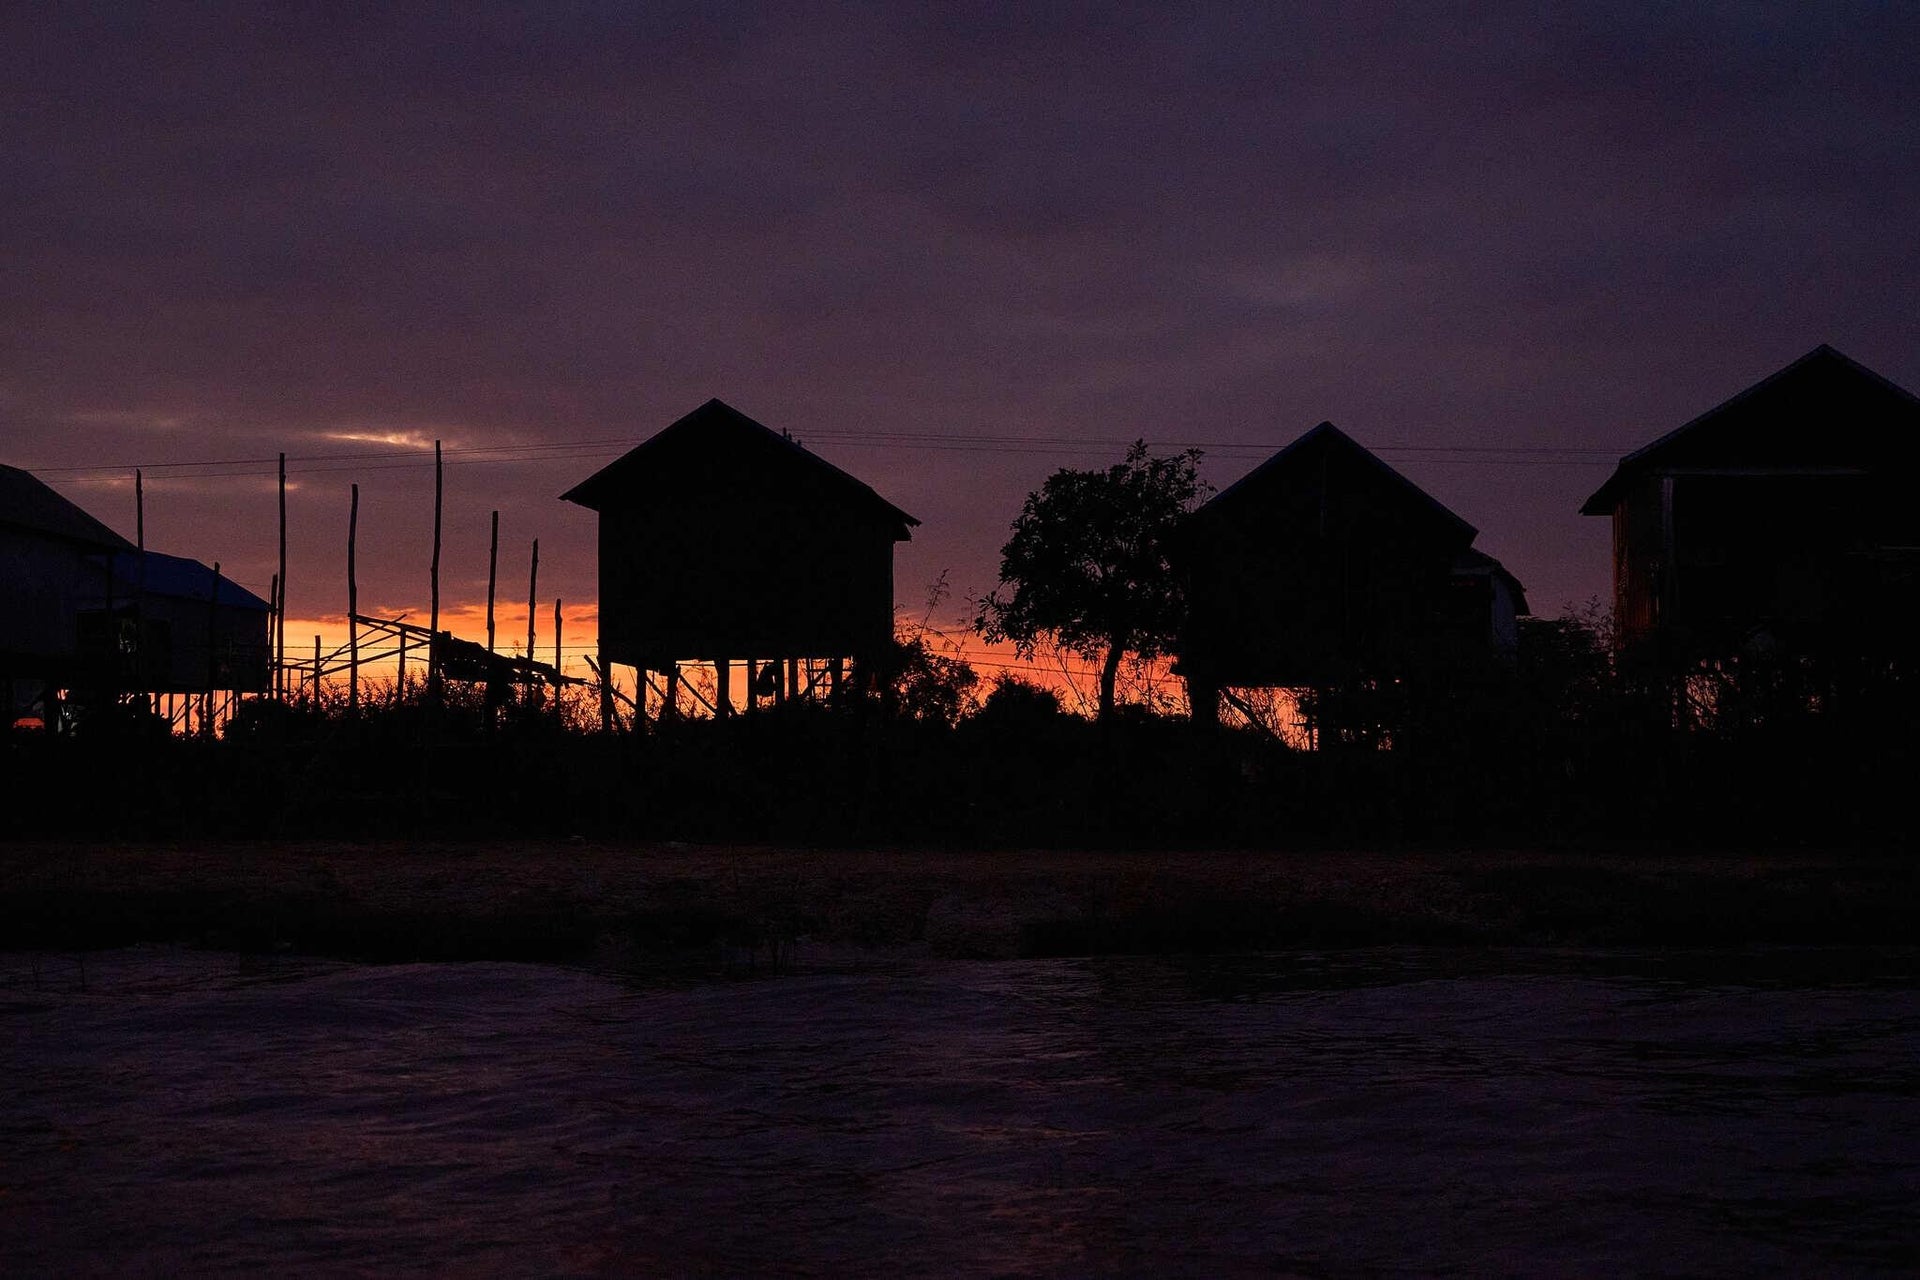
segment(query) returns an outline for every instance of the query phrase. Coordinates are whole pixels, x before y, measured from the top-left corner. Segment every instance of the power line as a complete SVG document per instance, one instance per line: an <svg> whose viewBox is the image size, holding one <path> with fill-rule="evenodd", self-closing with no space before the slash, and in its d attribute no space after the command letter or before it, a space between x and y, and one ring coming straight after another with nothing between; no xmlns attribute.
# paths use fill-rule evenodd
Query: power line
<svg viewBox="0 0 1920 1280"><path fill-rule="evenodd" d="M1126 447L1130 441L1056 436L1024 436L982 433L911 433L876 430L828 429L812 433L809 439L861 448L909 449L1022 456L1112 452ZM1410 461L1541 466L1597 466L1614 462L1622 455L1614 449L1562 446L1393 443L1371 446L1372 453L1406 456ZM278 457L274 456L27 467L37 475L69 477L80 483L94 477L115 479L133 470L160 472L165 479L244 478L277 474ZM449 464L556 461L616 456L634 445L626 438L449 448L442 455ZM420 468L433 465L425 449L391 449L338 454L288 455L288 474L321 474L344 470L367 471ZM1171 440L1153 442L1161 448L1195 448L1219 454L1270 454L1278 450L1271 442L1241 441Z"/></svg>

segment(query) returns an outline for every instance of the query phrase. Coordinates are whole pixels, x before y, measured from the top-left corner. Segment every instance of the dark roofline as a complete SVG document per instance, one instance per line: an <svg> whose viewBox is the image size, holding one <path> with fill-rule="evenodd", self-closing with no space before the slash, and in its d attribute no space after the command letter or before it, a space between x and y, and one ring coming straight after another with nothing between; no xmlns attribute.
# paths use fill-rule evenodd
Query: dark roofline
<svg viewBox="0 0 1920 1280"><path fill-rule="evenodd" d="M0 494L10 487L42 508L40 520L11 518L7 507L0 504L0 526L22 529L80 545L105 550L130 550L133 544L31 473L20 468L0 464Z"/></svg>
<svg viewBox="0 0 1920 1280"><path fill-rule="evenodd" d="M1504 579L1509 585L1515 600L1516 616L1530 616L1524 585L1498 558L1476 548L1470 547L1456 557L1453 569L1454 574L1475 574L1482 572Z"/></svg>
<svg viewBox="0 0 1920 1280"><path fill-rule="evenodd" d="M805 465L831 474L838 482L852 486L906 527L918 527L921 522L885 499L863 481L808 450L783 433L775 431L715 396L678 419L560 495L561 499L596 510L592 491L601 485L611 473L623 468L657 441L701 415L720 412L739 424L755 429L771 441L788 450Z"/></svg>
<svg viewBox="0 0 1920 1280"><path fill-rule="evenodd" d="M1803 356L1645 445L1623 456L1618 463L1614 474L1580 507L1580 514L1591 516L1611 514L1619 493L1629 479L1629 472L1636 470L1656 452L1711 420L1769 389L1779 381L1817 359L1837 360L1842 366L1891 392L1920 411L1920 398L1882 375L1847 356L1829 344L1822 343Z"/></svg>
<svg viewBox="0 0 1920 1280"><path fill-rule="evenodd" d="M1323 421L1284 447L1237 481L1222 490L1195 512L1195 517L1201 517L1208 509L1282 464L1291 455L1313 441L1326 437L1344 443L1390 479L1416 497L1444 519L1466 532L1469 542L1479 533L1477 529L1338 428L1329 421Z"/></svg>

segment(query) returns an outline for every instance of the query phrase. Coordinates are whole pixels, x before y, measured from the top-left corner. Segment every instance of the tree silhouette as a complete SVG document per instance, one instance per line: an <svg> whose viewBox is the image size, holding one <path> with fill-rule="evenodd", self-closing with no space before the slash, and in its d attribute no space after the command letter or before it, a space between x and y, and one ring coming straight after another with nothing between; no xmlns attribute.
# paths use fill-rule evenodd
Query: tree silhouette
<svg viewBox="0 0 1920 1280"><path fill-rule="evenodd" d="M1098 713L1103 721L1113 713L1116 674L1125 652L1152 658L1165 654L1173 641L1182 606L1181 591L1166 556L1168 536L1204 493L1196 470L1201 451L1192 449L1164 457L1151 457L1143 440L1134 442L1122 462L1100 471L1058 470L1028 497L1003 549L999 585L979 603L974 628L989 641L1011 640L1023 658L1030 658L1043 638L1102 665Z"/></svg>

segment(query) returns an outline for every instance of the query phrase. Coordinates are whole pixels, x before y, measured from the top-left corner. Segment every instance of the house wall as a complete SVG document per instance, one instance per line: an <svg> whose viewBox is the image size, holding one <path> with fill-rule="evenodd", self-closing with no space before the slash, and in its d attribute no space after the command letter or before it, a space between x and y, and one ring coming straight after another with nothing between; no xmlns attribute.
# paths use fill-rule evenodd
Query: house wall
<svg viewBox="0 0 1920 1280"><path fill-rule="evenodd" d="M1666 582L1667 551L1664 494L1661 477L1648 476L1628 491L1616 505L1613 517L1614 565L1614 615L1622 639L1637 642L1651 635L1660 623Z"/></svg>
<svg viewBox="0 0 1920 1280"><path fill-rule="evenodd" d="M1917 559L1898 550L1917 534L1913 506L1887 478L1839 468L1813 469L1797 474L1780 469L1700 469L1650 475L1628 492L1614 512L1616 616L1628 642L1657 638L1679 653L1731 652L1763 632L1777 640L1812 647L1857 645L1868 637L1910 627L1916 603L1911 570Z"/></svg>
<svg viewBox="0 0 1920 1280"><path fill-rule="evenodd" d="M149 692L197 692L209 688L209 610L207 602L180 597L148 595L141 602L141 669L127 678L130 686ZM260 610L220 606L211 620L212 688L264 693L270 686L270 650L268 640L268 614Z"/></svg>
<svg viewBox="0 0 1920 1280"><path fill-rule="evenodd" d="M1257 490L1228 495L1192 523L1180 557L1188 582L1189 615L1181 643L1181 668L1197 680L1218 686L1300 686L1339 678L1356 670L1401 665L1456 641L1462 607L1473 621L1462 624L1484 650L1491 603L1483 593L1463 606L1452 577L1453 560L1471 541L1471 531L1435 516L1431 509L1363 461L1337 454L1304 460L1288 474L1270 476Z"/></svg>
<svg viewBox="0 0 1920 1280"><path fill-rule="evenodd" d="M659 670L674 660L862 656L876 654L893 634L892 527L833 507L791 502L722 500L702 503L675 502L603 510L599 524L600 644L610 660Z"/></svg>
<svg viewBox="0 0 1920 1280"><path fill-rule="evenodd" d="M77 661L77 617L87 600L88 554L76 544L22 530L0 529L0 672L23 676L65 677Z"/></svg>

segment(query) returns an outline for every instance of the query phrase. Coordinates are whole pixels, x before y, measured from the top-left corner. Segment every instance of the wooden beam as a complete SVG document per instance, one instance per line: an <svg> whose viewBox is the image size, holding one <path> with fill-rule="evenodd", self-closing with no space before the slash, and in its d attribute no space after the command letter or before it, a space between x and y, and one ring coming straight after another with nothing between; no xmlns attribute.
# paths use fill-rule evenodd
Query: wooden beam
<svg viewBox="0 0 1920 1280"><path fill-rule="evenodd" d="M1218 690L1218 695L1241 712L1250 725L1264 733L1273 740L1284 746L1288 745L1282 735L1257 715L1252 707L1247 703L1231 687L1224 687ZM1216 713L1207 723L1217 723L1218 718Z"/></svg>

